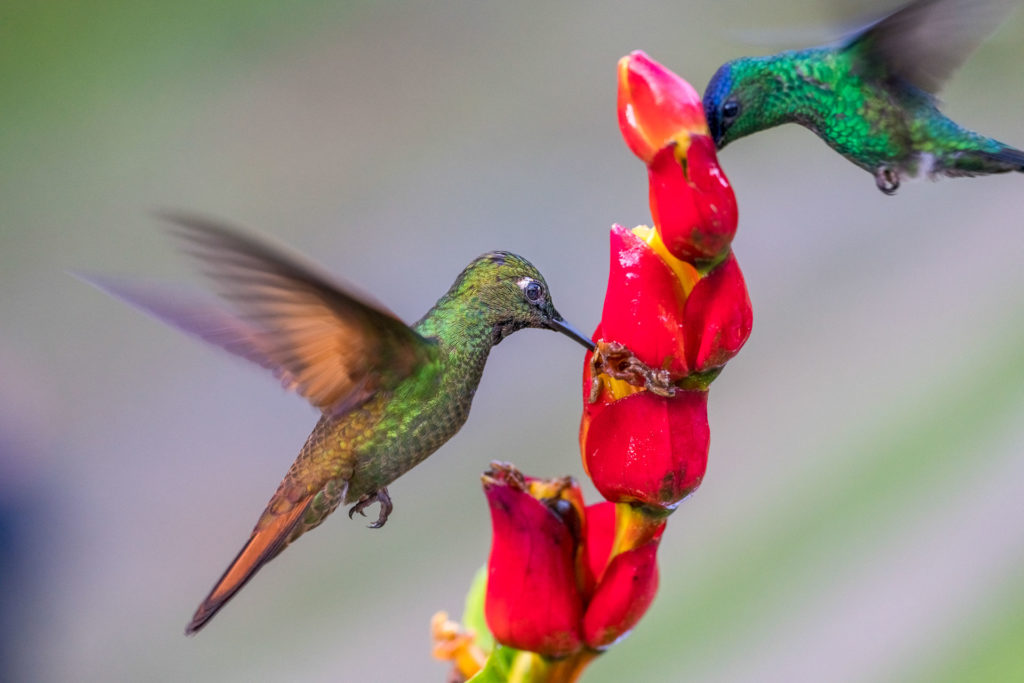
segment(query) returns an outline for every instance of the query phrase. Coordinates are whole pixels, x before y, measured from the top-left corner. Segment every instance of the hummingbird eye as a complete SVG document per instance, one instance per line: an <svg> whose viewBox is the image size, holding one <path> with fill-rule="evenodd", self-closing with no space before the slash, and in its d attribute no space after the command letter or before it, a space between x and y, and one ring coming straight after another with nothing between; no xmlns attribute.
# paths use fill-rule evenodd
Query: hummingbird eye
<svg viewBox="0 0 1024 683"><path fill-rule="evenodd" d="M738 116L740 112L740 104L734 100L729 100L722 105L722 116L724 120L730 121Z"/></svg>
<svg viewBox="0 0 1024 683"><path fill-rule="evenodd" d="M544 289L542 285L535 280L529 279L524 280L526 281L519 283L527 299L532 303L538 303L543 299L544 293Z"/></svg>

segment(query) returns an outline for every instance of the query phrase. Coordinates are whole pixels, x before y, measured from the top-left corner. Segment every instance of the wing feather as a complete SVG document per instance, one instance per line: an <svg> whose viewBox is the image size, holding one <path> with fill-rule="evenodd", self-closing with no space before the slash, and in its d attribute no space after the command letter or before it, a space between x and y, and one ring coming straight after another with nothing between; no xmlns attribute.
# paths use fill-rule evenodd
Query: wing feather
<svg viewBox="0 0 1024 683"><path fill-rule="evenodd" d="M1019 0L917 0L906 5L860 32L848 44L847 48L859 51L863 57L862 68L873 75L892 76L903 80L929 93L936 94L945 82L989 34L993 32L1017 4Z"/></svg>
<svg viewBox="0 0 1024 683"><path fill-rule="evenodd" d="M436 355L436 346L416 333L386 309L340 285L302 257L238 229L189 215L167 214L173 234L182 242L183 250L199 261L202 271L213 280L219 292L232 306L232 312L158 288L104 278L85 277L89 282L183 330L271 370L287 389L297 392L327 414L338 415L362 403L378 391L391 389Z"/></svg>

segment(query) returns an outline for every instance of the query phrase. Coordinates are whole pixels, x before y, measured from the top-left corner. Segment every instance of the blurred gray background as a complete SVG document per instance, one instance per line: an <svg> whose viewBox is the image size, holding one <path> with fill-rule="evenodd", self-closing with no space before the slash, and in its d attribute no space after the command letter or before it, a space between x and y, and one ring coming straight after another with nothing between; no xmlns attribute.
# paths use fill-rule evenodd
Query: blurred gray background
<svg viewBox="0 0 1024 683"><path fill-rule="evenodd" d="M587 331L598 321L607 273L607 227L649 222L645 169L620 140L615 113L616 59L642 48L700 88L726 59L820 42L865 11L803 0L631 2L355 2L54 0L0 4L0 632L0 677L7 680L440 681L448 667L429 658L428 619L439 608L459 613L471 577L488 553L490 525L477 477L491 459L511 460L533 475L582 474L578 453L581 350L564 338L536 330L517 335L494 350L468 425L443 450L390 488L397 507L383 532L338 515L271 564L195 639L181 633L194 608L236 552L316 419L314 411L256 368L168 329L67 275L74 270L200 282L160 231L152 209L181 207L249 226L306 252L410 321L422 315L470 258L495 247L524 253L546 273L560 311ZM711 390L712 452L704 485L674 514L662 545L660 597L631 636L591 666L586 681L1004 681L1024 679L1024 408L1024 179L1020 175L905 185L894 199L803 129L791 125L737 142L720 156L741 203L736 249L755 306L754 335ZM1024 146L1024 12L1018 11L966 64L943 94L947 111L964 125Z"/></svg>

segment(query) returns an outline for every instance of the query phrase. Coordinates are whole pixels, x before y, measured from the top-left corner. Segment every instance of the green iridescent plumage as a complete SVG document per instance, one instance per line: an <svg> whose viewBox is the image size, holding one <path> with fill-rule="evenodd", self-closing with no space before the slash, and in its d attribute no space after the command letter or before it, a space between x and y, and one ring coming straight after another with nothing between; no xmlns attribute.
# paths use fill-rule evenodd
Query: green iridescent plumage
<svg viewBox="0 0 1024 683"><path fill-rule="evenodd" d="M301 258L237 230L192 217L170 217L186 251L195 256L235 310L231 312L136 285L93 280L100 287L175 326L272 370L281 381L324 412L255 526L250 539L198 609L185 632L197 631L267 562L305 532L317 526L342 503L356 503L350 514L378 501L382 512L374 526L381 526L392 508L385 487L438 449L463 426L491 348L512 332L528 327L558 330L589 348L592 342L567 324L553 307L543 277L526 259L507 252L492 252L475 259L424 317L410 327L385 310L347 291Z"/></svg>
<svg viewBox="0 0 1024 683"><path fill-rule="evenodd" d="M789 121L808 127L849 160L875 175L878 187L888 194L896 191L902 176L931 175L966 176L1024 170L1024 152L959 126L938 110L934 96L943 82L988 32L992 31L1012 5L1012 0L917 0L861 32L838 47L821 47L756 58L741 58L723 65L712 78L704 94L704 108L712 135L720 148L736 139Z"/></svg>

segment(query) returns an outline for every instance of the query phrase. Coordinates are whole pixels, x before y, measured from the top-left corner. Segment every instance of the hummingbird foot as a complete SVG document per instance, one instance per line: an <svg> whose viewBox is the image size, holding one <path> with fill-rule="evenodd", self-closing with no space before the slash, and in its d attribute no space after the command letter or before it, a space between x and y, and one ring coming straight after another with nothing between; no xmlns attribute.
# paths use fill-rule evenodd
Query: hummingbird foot
<svg viewBox="0 0 1024 683"><path fill-rule="evenodd" d="M886 165L880 165L875 172L876 184L879 190L885 194L890 196L895 194L900 185L900 177L898 172L890 166Z"/></svg>
<svg viewBox="0 0 1024 683"><path fill-rule="evenodd" d="M373 493L365 495L360 498L358 502L349 509L349 515L350 519L357 513L365 516L364 509L376 502L380 505L379 515L377 520L368 526L368 528L377 529L383 527L393 509L393 505L386 488L383 488Z"/></svg>

